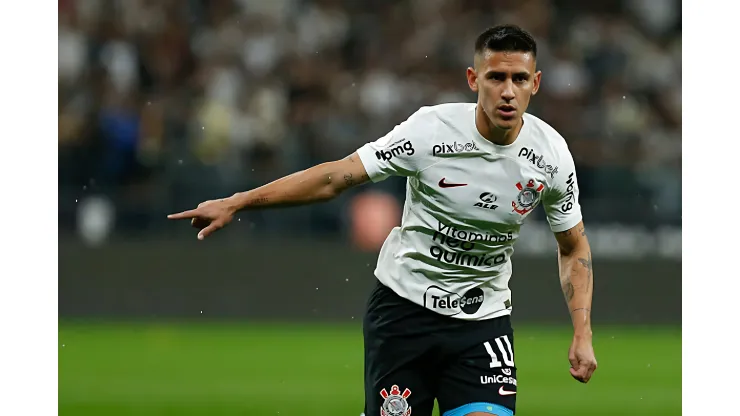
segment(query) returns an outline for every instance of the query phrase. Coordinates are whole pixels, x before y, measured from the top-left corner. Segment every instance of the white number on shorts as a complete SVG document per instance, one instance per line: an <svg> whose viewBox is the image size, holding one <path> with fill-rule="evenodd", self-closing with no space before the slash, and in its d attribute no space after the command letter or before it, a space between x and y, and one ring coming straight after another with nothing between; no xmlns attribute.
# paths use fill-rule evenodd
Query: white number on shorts
<svg viewBox="0 0 740 416"><path fill-rule="evenodd" d="M505 365L510 367L514 367L514 356L510 341L509 340L507 335L499 337L494 340L500 352ZM484 346L491 358L490 368L495 368L502 367L502 364L499 360L489 341L484 342Z"/></svg>

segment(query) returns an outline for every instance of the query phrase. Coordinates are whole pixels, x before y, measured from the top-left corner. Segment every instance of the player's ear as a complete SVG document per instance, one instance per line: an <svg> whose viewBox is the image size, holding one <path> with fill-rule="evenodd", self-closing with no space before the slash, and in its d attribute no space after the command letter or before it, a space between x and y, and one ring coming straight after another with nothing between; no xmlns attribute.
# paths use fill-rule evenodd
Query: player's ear
<svg viewBox="0 0 740 416"><path fill-rule="evenodd" d="M478 91L477 78L477 74L474 68L472 67L468 67L466 74L469 87L472 91L477 93Z"/></svg>
<svg viewBox="0 0 740 416"><path fill-rule="evenodd" d="M533 81L533 86L532 95L536 95L540 87L541 77L542 74L541 71L537 71L534 76Z"/></svg>

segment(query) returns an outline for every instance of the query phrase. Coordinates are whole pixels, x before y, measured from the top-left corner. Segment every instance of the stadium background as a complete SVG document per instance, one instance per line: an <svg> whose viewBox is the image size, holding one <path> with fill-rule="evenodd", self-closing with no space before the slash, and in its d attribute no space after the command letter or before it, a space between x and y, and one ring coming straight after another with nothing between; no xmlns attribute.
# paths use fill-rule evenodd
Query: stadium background
<svg viewBox="0 0 740 416"><path fill-rule="evenodd" d="M555 247L540 210L524 230L514 261L513 287L520 392L518 415L677 415L681 413L681 3L673 0L426 0L404 1L376 0L59 0L59 410L62 415L359 415L362 409L362 346L359 322L372 277L378 243L398 220L405 182L398 178L356 189L325 205L242 214L228 229L200 244L187 224L166 222L166 214L261 184L313 164L342 157L383 134L422 105L474 100L463 79L477 32L502 21L520 24L537 36L544 85L530 108L566 136L579 170L583 210L593 248L595 266L594 343L600 366L591 384L579 385L567 374L570 325L557 280Z"/></svg>

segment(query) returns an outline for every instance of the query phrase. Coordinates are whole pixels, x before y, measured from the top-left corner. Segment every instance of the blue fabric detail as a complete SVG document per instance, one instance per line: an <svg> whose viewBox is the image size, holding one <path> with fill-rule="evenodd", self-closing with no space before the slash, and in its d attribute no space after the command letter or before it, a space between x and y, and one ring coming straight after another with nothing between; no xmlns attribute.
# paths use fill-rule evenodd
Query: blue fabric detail
<svg viewBox="0 0 740 416"><path fill-rule="evenodd" d="M478 402L474 403L470 403L459 407L455 409L444 412L443 416L463 416L475 412L481 412L493 414L500 416L513 416L514 414L512 410L500 405L482 402Z"/></svg>

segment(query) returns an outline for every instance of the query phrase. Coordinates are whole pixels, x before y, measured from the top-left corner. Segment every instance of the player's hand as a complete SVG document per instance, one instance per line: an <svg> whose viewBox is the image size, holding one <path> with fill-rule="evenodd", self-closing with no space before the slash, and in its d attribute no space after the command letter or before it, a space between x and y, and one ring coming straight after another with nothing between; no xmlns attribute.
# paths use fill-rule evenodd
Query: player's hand
<svg viewBox="0 0 740 416"><path fill-rule="evenodd" d="M570 372L574 379L586 384L591 378L593 373L597 367L597 363L594 352L591 337L580 336L576 335L570 348L569 353L569 360L571 365Z"/></svg>
<svg viewBox="0 0 740 416"><path fill-rule="evenodd" d="M207 201L200 203L196 209L186 211L174 214L168 215L168 219L172 219L176 220L183 219L191 219L191 225L200 230L198 234L198 239L202 240L217 230L224 227L231 222L236 211L232 202L228 199L222 199Z"/></svg>

